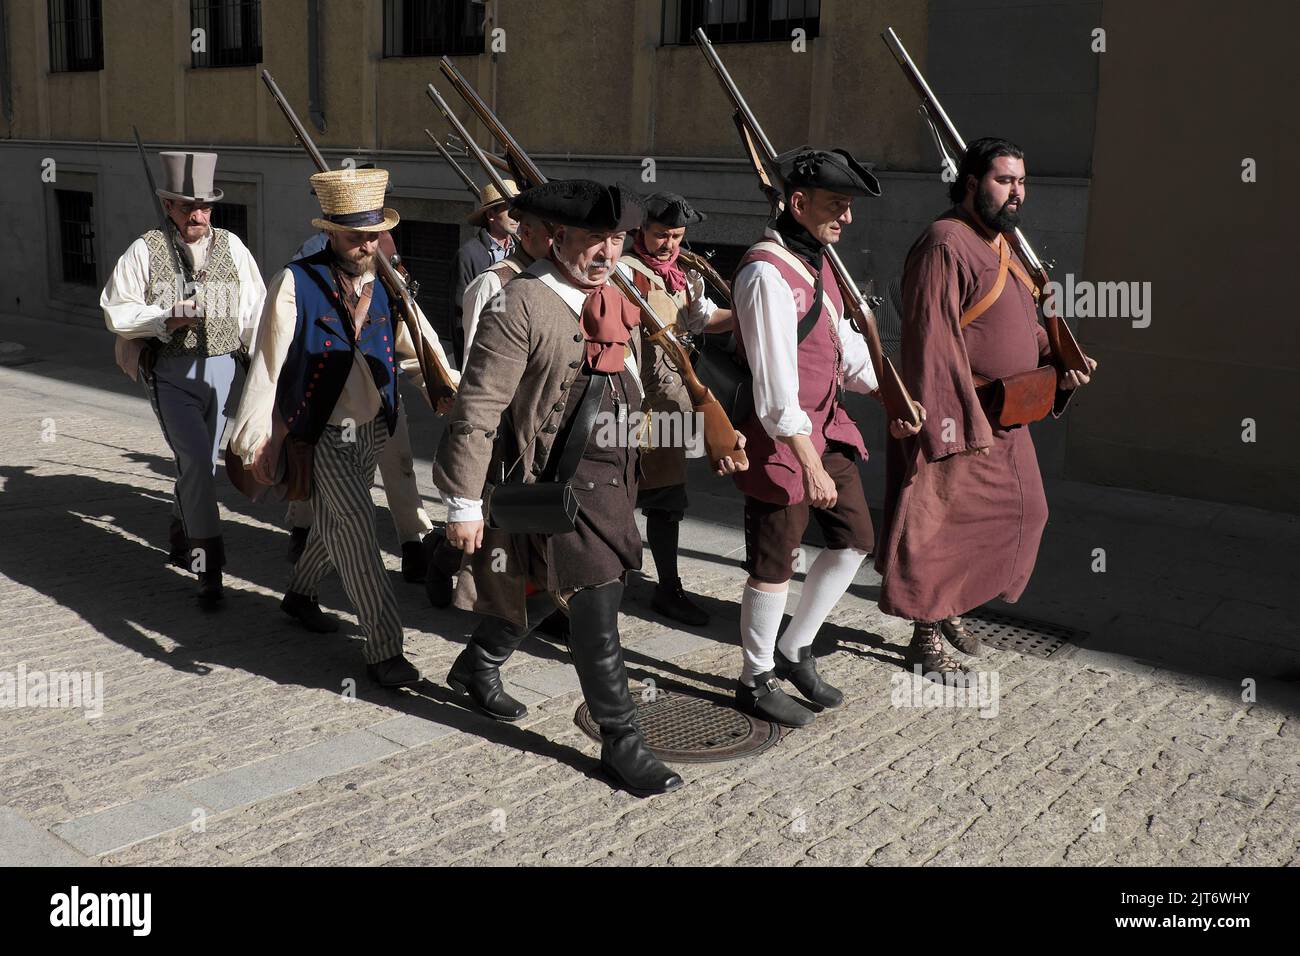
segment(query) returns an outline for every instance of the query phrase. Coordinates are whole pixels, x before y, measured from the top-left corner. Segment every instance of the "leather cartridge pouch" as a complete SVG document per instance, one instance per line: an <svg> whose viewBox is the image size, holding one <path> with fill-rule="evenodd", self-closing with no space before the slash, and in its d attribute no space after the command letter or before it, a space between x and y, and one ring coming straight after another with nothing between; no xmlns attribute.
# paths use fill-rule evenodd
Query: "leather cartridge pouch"
<svg viewBox="0 0 1300 956"><path fill-rule="evenodd" d="M268 493L273 500L297 501L310 499L313 484L314 446L305 440L291 435L285 435L275 473L276 481L272 486L259 483L250 468L246 468L241 458L227 448L225 452L225 465L229 480L244 496L255 502ZM278 412L274 419L273 427L280 430Z"/></svg>
<svg viewBox="0 0 1300 956"><path fill-rule="evenodd" d="M503 482L490 490L486 504L489 527L513 534L562 534L574 531L579 504L571 482L587 446L603 397L609 386L608 375L592 375L578 411L571 423L553 480L536 482L510 481L509 477L522 462L522 451ZM536 433L528 444L536 442Z"/></svg>
<svg viewBox="0 0 1300 956"><path fill-rule="evenodd" d="M990 381L972 372L972 379L976 387L976 392L990 420L1003 428L1010 428L1041 420L1052 412L1057 389L1058 373L1054 365L1047 365ZM1010 266L1010 249L1004 238L998 236L999 272L994 287L960 316L960 325L963 329L981 315L997 301L1005 286Z"/></svg>

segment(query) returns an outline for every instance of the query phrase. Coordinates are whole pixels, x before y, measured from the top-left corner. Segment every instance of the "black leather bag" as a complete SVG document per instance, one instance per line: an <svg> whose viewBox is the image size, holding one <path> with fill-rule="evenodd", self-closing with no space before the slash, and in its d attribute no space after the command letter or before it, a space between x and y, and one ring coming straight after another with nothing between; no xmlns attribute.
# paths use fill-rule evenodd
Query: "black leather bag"
<svg viewBox="0 0 1300 956"><path fill-rule="evenodd" d="M592 376L581 405L573 420L558 460L559 464L552 480L529 483L508 480L490 489L486 503L489 527L513 534L532 534L551 535L572 532L580 509L571 481L584 453L605 393L609 386L608 375ZM522 461L522 453L510 470L511 475ZM535 434L528 444L537 441Z"/></svg>

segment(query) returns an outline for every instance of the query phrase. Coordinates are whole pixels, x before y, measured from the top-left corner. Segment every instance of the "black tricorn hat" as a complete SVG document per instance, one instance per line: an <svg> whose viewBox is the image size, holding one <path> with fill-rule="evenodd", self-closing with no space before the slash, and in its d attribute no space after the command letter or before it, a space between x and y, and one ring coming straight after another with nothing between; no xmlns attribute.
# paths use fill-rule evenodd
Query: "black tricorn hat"
<svg viewBox="0 0 1300 956"><path fill-rule="evenodd" d="M628 231L641 225L644 218L644 210L635 192L626 186L618 184L606 185L587 179L550 180L523 191L512 200L510 209L531 214L547 222L599 231Z"/></svg>
<svg viewBox="0 0 1300 956"><path fill-rule="evenodd" d="M685 197L671 192L659 192L644 199L646 218L671 229L679 228L707 220L707 216L693 207Z"/></svg>
<svg viewBox="0 0 1300 956"><path fill-rule="evenodd" d="M876 178L844 149L821 150L804 145L777 156L776 162L788 189L803 187L820 188L851 196L877 197L881 195L880 185Z"/></svg>

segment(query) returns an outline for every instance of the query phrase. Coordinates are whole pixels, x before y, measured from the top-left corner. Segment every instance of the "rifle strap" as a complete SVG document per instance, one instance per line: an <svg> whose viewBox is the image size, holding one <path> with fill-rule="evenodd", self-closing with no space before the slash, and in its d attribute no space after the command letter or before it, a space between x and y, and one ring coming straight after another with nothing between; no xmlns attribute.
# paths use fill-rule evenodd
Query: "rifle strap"
<svg viewBox="0 0 1300 956"><path fill-rule="evenodd" d="M1008 268L1025 287L1037 303L1042 292L1030 278L1028 274L1020 263L1014 259L1008 258ZM942 219L959 223L971 231L987 244L988 240L968 222L963 218L955 216L946 216ZM999 235L998 239L1001 243L1006 244L1005 236Z"/></svg>
<svg viewBox="0 0 1300 956"><path fill-rule="evenodd" d="M837 323L840 317L837 313L832 302L824 297L823 278L821 271L814 275L809 265L780 243L764 239L752 248L766 252L784 261L797 272L802 274L813 287L814 291L812 303L807 311L799 320L797 336L799 342L803 341L814 328L824 306L832 322Z"/></svg>

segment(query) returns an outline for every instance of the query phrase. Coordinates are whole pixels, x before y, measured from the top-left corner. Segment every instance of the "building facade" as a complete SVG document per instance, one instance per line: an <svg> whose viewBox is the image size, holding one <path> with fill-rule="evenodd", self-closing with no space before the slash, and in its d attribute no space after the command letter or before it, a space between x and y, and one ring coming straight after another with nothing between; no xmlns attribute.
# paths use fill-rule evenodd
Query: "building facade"
<svg viewBox="0 0 1300 956"><path fill-rule="evenodd" d="M470 115L438 73L438 55L448 54L550 177L585 176L686 193L710 217L689 236L696 250L714 250L723 272L761 232L767 209L742 158L726 99L689 34L704 25L777 150L805 143L844 146L875 167L885 195L858 203L841 253L861 284L887 299L880 313L887 348L896 341L896 316L889 304L910 242L947 204L937 156L912 94L879 34L894 26L965 137L1000 134L1025 146L1031 179L1026 228L1056 274L1142 279L1144 259L1107 260L1132 213L1093 204L1095 163L1135 130L1109 117L1127 115L1145 78L1126 65L1126 52L1096 52L1091 38L1098 27L1152 44L1164 24L1098 0L1057 0L1031 6L992 0L320 0L0 0L4 37L0 79L0 254L10 266L0 277L0 312L98 325L97 295L120 252L155 220L130 130L136 126L150 153L179 146L219 151L218 183L227 195L214 220L241 235L269 275L311 232L310 163L259 79L269 69L331 164L373 162L391 171L391 204L403 218L394 236L431 315L447 311L447 260L472 231L463 222L473 205L463 182L434 154L424 129L443 137L449 131L424 91L433 82L467 121ZM1086 318L1070 322L1107 370L1095 388L1079 396L1069 421L1034 426L1045 473L1295 510L1286 481L1300 476L1297 452L1257 448L1200 458L1196 478L1137 451L1149 442L1140 425L1115 420L1115 408L1147 376L1136 356L1163 339ZM873 402L854 405L875 449L884 426ZM1197 413L1185 408L1169 433L1175 442L1200 427ZM883 453L867 463L869 496L878 504ZM1259 385L1261 408L1280 393L1281 382ZM1184 341L1159 359L1169 380ZM1214 375L1220 355L1206 344L1203 374ZM1169 263L1157 288L1176 283L1178 263ZM1180 318L1160 315L1170 336ZM1292 353L1284 371L1293 379L1298 365Z"/></svg>

